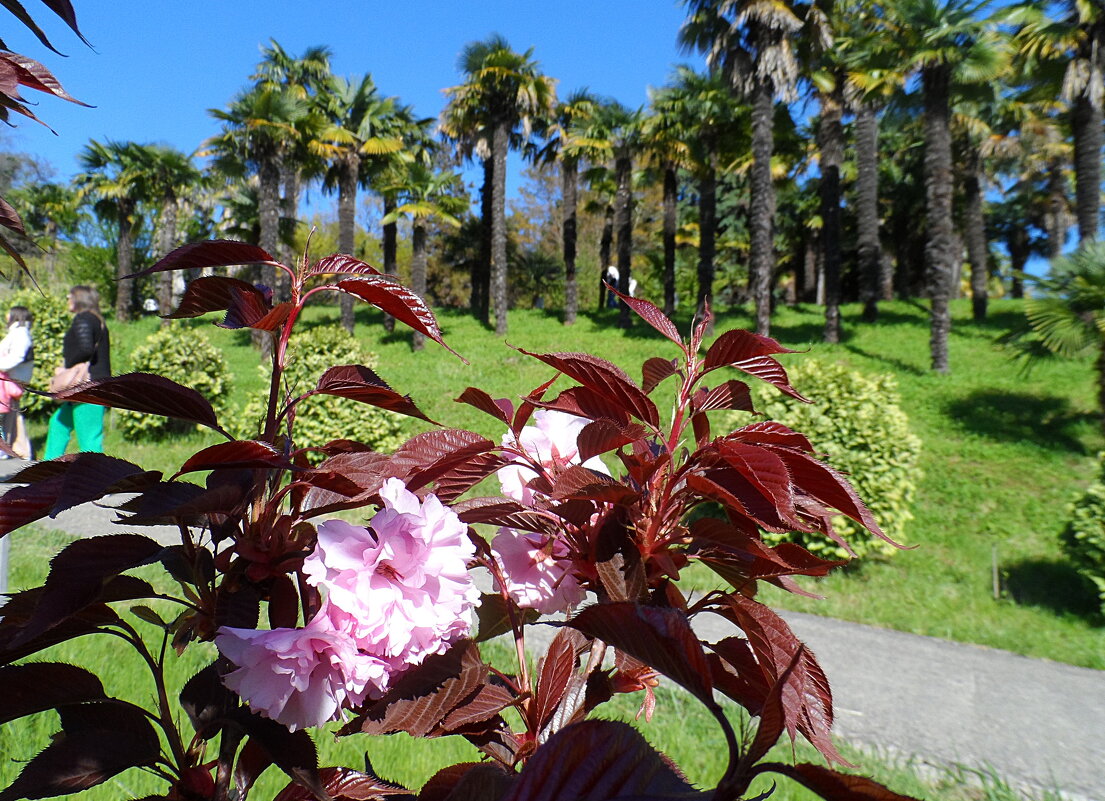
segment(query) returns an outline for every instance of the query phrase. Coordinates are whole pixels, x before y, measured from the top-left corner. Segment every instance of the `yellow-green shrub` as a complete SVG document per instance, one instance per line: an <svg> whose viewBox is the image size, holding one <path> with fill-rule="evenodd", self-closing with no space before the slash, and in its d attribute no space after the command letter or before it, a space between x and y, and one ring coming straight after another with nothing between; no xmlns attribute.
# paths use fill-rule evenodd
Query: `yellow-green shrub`
<svg viewBox="0 0 1105 801"><path fill-rule="evenodd" d="M179 324L159 329L147 338L144 344L135 349L131 357L131 371L157 374L197 391L207 399L218 412L224 408L231 389L231 379L227 364L222 354L199 329ZM175 419L123 410L114 410L115 423L126 439L154 438L195 430L198 425Z"/></svg>
<svg viewBox="0 0 1105 801"><path fill-rule="evenodd" d="M1068 521L1060 536L1061 547L1078 572L1085 577L1095 586L1099 596L1103 613L1105 613L1105 452L1099 455L1099 473L1096 481L1089 486L1084 493L1073 502L1068 511Z"/></svg>
<svg viewBox="0 0 1105 801"><path fill-rule="evenodd" d="M354 401L330 395L314 395L298 404L295 416L293 436L296 447L317 447L335 439L350 439L364 443L377 451L392 451L405 440L403 416ZM284 379L290 395L294 397L313 389L322 373L334 365L356 364L374 368L379 358L338 325L327 325L307 329L293 335L288 342L288 358ZM254 437L263 415L268 389L252 397L239 417L243 427L239 434L244 437ZM267 388L271 375L271 367L265 365L260 368Z"/></svg>
<svg viewBox="0 0 1105 801"><path fill-rule="evenodd" d="M823 460L846 474L860 497L864 499L884 532L896 542L905 544L907 523L913 516L911 509L919 474L920 439L910 432L908 417L900 408L900 397L894 377L888 374L869 376L840 364L807 360L788 368L791 384L814 403L804 404L763 384L752 387L755 407L767 416L805 434ZM834 526L859 556L872 553L889 554L897 550L846 517L838 516L833 519ZM826 558L848 558L845 551L827 538L813 534L767 534L763 538L768 542L793 541ZM748 415L734 412L726 420L733 428L749 424Z"/></svg>
<svg viewBox="0 0 1105 801"><path fill-rule="evenodd" d="M72 319L67 306L66 295L43 294L34 289L24 289L11 293L1 311L4 316L0 319L6 319L7 311L13 306L25 306L34 314L34 321L31 328L35 358L35 367L29 387L45 392L56 367L61 366L63 339ZM26 416L41 413L51 414L56 405L47 398L27 392L20 400L20 407Z"/></svg>

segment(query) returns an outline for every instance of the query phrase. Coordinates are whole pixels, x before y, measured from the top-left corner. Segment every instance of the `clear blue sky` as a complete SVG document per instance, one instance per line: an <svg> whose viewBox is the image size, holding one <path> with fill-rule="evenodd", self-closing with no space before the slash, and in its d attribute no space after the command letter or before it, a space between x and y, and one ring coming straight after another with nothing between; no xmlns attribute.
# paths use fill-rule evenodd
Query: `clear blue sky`
<svg viewBox="0 0 1105 801"><path fill-rule="evenodd" d="M685 11L675 0L565 0L552 4L505 1L403 0L384 3L365 0L74 0L80 28L94 49L87 47L39 3L26 3L67 59L50 52L7 14L0 10L0 28L8 46L46 64L71 94L97 108L83 108L28 90L28 100L41 100L33 110L59 134L22 119L6 137L10 148L31 153L51 163L62 180L77 172L75 154L92 138L168 143L189 153L218 128L206 109L224 106L246 83L260 57L260 47L273 38L295 56L314 44L332 48L334 73L349 76L371 72L383 93L399 97L420 115L437 117L443 103L442 89L458 83L457 57L464 45L498 31L517 51L531 48L545 73L557 79L562 96L582 86L633 107L647 102L647 87L663 85L676 62L701 63L701 57L681 53L675 39Z"/></svg>

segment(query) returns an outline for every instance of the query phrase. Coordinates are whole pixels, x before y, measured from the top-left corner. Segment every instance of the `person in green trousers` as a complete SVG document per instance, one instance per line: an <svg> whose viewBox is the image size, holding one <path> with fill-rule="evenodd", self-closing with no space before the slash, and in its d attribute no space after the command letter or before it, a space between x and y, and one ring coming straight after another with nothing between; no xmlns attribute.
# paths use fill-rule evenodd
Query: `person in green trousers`
<svg viewBox="0 0 1105 801"><path fill-rule="evenodd" d="M109 333L99 309L99 294L95 288L81 285L72 287L68 296L69 311L75 315L63 341L63 358L65 367L71 367L81 362L88 362L90 378L95 381L111 376ZM43 458L49 460L63 456L75 431L79 451L103 453L103 433L104 407L94 404L62 402L50 418Z"/></svg>

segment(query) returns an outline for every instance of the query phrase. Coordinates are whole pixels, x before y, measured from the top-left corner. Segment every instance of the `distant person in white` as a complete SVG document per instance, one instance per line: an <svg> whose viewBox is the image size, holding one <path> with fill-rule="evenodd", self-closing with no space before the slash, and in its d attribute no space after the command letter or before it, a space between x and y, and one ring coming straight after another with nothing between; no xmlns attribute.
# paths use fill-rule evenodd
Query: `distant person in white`
<svg viewBox="0 0 1105 801"><path fill-rule="evenodd" d="M616 266L611 265L607 267L605 278L605 282L616 289L619 287L620 273ZM638 282L630 274L628 289L628 295L635 298ZM607 297L607 308L616 308L618 301L617 296L610 292Z"/></svg>

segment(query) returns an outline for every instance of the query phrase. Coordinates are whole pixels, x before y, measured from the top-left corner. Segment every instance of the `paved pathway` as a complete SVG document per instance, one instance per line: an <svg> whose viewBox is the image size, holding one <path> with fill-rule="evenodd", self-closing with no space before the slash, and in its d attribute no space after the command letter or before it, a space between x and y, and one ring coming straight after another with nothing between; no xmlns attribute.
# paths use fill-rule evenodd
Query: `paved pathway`
<svg viewBox="0 0 1105 801"><path fill-rule="evenodd" d="M934 765L962 764L973 768L990 768L1008 783L1033 788L1056 788L1078 801L1105 801L1105 673L999 651L798 613L785 613L784 617L817 656L832 684L837 712L836 732L847 740L918 758ZM42 523L84 537L112 529L111 511L88 504ZM695 626L706 639L716 640L734 633L722 619L705 615ZM177 533L170 527L142 528L142 533L172 542Z"/></svg>

